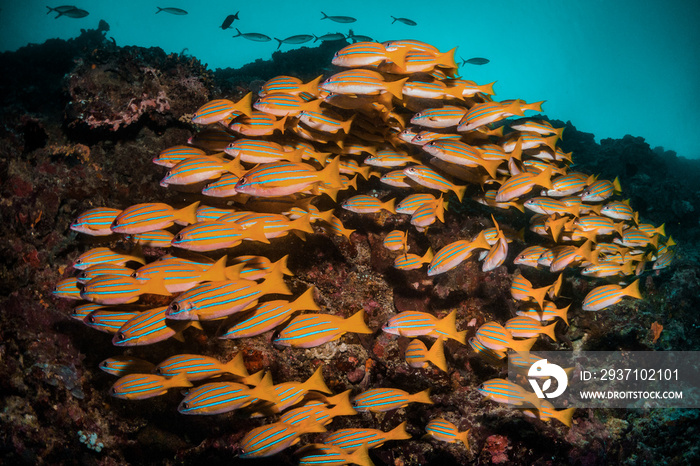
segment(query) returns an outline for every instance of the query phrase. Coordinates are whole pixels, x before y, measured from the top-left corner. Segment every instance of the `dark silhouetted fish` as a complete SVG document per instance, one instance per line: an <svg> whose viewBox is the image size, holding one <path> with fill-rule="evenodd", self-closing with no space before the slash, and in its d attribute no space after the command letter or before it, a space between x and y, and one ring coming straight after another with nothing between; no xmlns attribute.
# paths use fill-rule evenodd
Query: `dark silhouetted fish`
<svg viewBox="0 0 700 466"><path fill-rule="evenodd" d="M188 13L187 11L179 8L169 7L163 8L157 7L157 11L156 14L161 12L161 11L175 15L187 15Z"/></svg>
<svg viewBox="0 0 700 466"><path fill-rule="evenodd" d="M462 65L467 64L478 65L482 65L486 64L490 62L490 60L485 58L479 57L475 57L466 60L462 58Z"/></svg>
<svg viewBox="0 0 700 466"><path fill-rule="evenodd" d="M354 33L352 29L350 29L346 39L350 39L352 43L359 42L373 42L373 40L371 37L364 35L358 35Z"/></svg>
<svg viewBox="0 0 700 466"><path fill-rule="evenodd" d="M264 42L270 41L272 39L268 36L263 34L257 33L243 33L236 27L237 34L231 37L242 37L251 41Z"/></svg>
<svg viewBox="0 0 700 466"><path fill-rule="evenodd" d="M72 18L83 18L89 15L89 12L85 10L77 8L74 7L74 8L59 12L56 18L63 16L69 17Z"/></svg>
<svg viewBox="0 0 700 466"><path fill-rule="evenodd" d="M392 24L398 21L404 24L411 26L416 26L417 24L416 22L410 19L406 18L399 18L391 16L393 19Z"/></svg>
<svg viewBox="0 0 700 466"><path fill-rule="evenodd" d="M75 6L71 6L66 5L62 6L59 6L54 8L50 7L47 6L48 12L47 10L47 14L54 12L58 13L59 16L67 11L73 10L78 8Z"/></svg>
<svg viewBox="0 0 700 466"><path fill-rule="evenodd" d="M345 39L345 35L341 33L330 33L320 36L312 36L315 38L314 42L320 40L323 42L328 41L332 41L341 40Z"/></svg>
<svg viewBox="0 0 700 466"><path fill-rule="evenodd" d="M340 23L352 23L356 21L356 18L351 17L347 16L331 16L327 15L323 12L321 12L323 16L321 19L329 19L332 21Z"/></svg>
<svg viewBox="0 0 700 466"><path fill-rule="evenodd" d="M237 14L227 16L221 26L222 29L224 30L229 29L234 20L236 20L240 18L238 16L239 12L235 13Z"/></svg>
<svg viewBox="0 0 700 466"><path fill-rule="evenodd" d="M291 36L285 39L281 39L275 38L275 40L279 42L278 49L280 48L283 43L288 44L301 44L309 41L316 36L306 34L297 35Z"/></svg>

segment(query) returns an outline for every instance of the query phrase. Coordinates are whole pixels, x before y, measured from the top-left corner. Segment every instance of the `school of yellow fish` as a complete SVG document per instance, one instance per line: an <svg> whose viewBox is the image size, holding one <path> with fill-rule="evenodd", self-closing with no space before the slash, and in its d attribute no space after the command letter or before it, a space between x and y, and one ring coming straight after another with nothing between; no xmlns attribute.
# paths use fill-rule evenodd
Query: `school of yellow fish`
<svg viewBox="0 0 700 466"><path fill-rule="evenodd" d="M558 319L568 325L569 306L558 303L566 269L578 268L583 277L606 277L610 283L592 288L583 301L582 311L600 311L628 297L642 299L636 278L647 269L667 268L673 256L673 242L660 227L642 223L627 201L613 199L621 193L619 183L571 170L572 156L556 146L564 130L524 115L541 110L541 103L494 99L493 84L480 85L457 77L454 49L443 53L429 44L412 40L356 42L337 52L331 63L347 70L307 82L281 75L266 82L254 102L251 93L237 101L213 100L197 110L191 121L203 127L186 144L169 148L156 155L153 162L168 169L160 184L170 189L202 193L201 200L180 208L161 203L95 208L82 213L71 225L72 230L114 241L114 235L123 235L137 245L129 254L104 247L91 248L75 261L76 276L59 281L55 295L88 302L74 308L73 317L111 336L115 346L147 345L181 335L190 325L201 329L200 321L221 320L227 328L220 338L237 340L277 329L274 345L310 348L338 339L348 332L372 334L362 310L348 317L326 313L315 303L313 286L294 299L269 299L273 295L291 295L284 278L292 274L286 256L274 262L266 257L236 255L236 247L246 241L271 242L292 232L298 236L324 234L352 237L333 209L322 211L314 204L322 197L331 198L341 208L359 214L409 215L411 230L385 232L384 246L395 253L395 267L403 271L427 266L428 277L447 272L474 256L486 273L505 264L512 242L523 238L496 223L473 237L455 239L434 252L408 253L408 236L426 234L434 222L443 222L449 204L459 204L466 195L492 208L532 212L529 229L542 239L518 253L510 293L521 309L506 323L486 322L467 342L484 359L497 365L510 353L511 363L526 368L539 358L528 352L542 334L555 341ZM296 443L306 433L325 432L333 418L365 411L386 411L417 403L432 403L429 390L412 394L395 387L374 388L351 397L349 392L333 395L318 369L308 380L273 383L270 372L249 374L240 353L227 363L203 355L177 354L157 364L125 356L110 358L100 368L119 377L110 393L121 399L142 399L160 395L174 388L189 388L178 409L183 414L214 414L244 409L252 416L277 416L277 420L249 431L242 440L242 457L270 456ZM405 362L415 369L432 365L449 372L443 344L448 338L467 345L465 326L454 311L441 318L425 312L403 311L382 326L383 332L413 339L406 349ZM329 431L323 444L309 444L300 449L300 464L372 464L367 451L388 441L410 438L403 423L387 433L373 428ZM559 411L524 388L506 379L491 379L477 388L487 399L520 407L529 416L571 425L574 408ZM439 417L425 426L426 435L439 441L468 443L468 432ZM538 288L520 273L527 267L550 269L552 280ZM384 200L362 192L373 177L395 194ZM137 304L144 294L164 295L169 304L147 310ZM169 253L147 263L138 245L168 249ZM232 207L224 209L205 205L208 198L225 198ZM419 336L435 339L429 349Z"/></svg>

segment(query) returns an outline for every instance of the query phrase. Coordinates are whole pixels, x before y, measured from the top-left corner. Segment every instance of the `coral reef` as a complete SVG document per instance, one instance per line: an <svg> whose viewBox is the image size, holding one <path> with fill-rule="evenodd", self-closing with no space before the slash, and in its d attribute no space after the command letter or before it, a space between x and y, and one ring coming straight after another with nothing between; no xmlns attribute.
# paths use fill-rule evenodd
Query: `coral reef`
<svg viewBox="0 0 700 466"><path fill-rule="evenodd" d="M112 399L107 392L114 379L97 368L99 362L116 353L109 339L70 319L72 303L51 297L57 279L73 275L70 266L85 247L67 227L79 213L96 206L126 206L150 200L185 204L189 195L159 189L162 172L150 162L161 149L186 141L194 127L179 119L212 98L238 98L255 85L249 81L289 72L306 80L321 74L337 44L276 54L273 62L255 62L255 67L211 73L194 58L168 55L157 49L122 48L105 38L105 25L68 42L55 40L0 55L3 69L17 69L0 77L2 104L0 148L1 197L0 292L0 453L7 464L202 464L232 464L241 437L258 422L231 414L219 417L185 417L176 412L179 393L136 403ZM304 380L323 359L329 367L326 384L336 392L396 383L412 393L432 386L434 405L336 420L338 428L355 427L370 419L384 431L407 419L414 440L390 443L371 454L377 464L591 464L690 463L697 460L697 410L579 411L572 427L532 420L515 411L483 400L473 387L499 373L455 341L446 343L449 364L456 369L449 376L433 368L411 370L402 360L404 342L380 332L372 336L354 335L312 350L273 350L265 334L241 344L207 338L193 330L187 330L185 344L169 341L126 353L158 362L176 351L229 357L242 348L250 372L268 367L279 380ZM699 344L700 266L698 252L698 163L648 146L640 136L594 142L593 135L580 133L568 122L562 144L565 151L574 151L579 170L612 178L617 175L645 222L667 223L667 231L679 242L672 268L645 277L645 300L615 307L615 312L573 314L565 340L550 347L614 350L698 350ZM508 319L514 310L509 293L512 268L486 274L467 262L463 271L428 280L423 272L393 270L391 256L382 248L380 231L400 226L401 219L364 218L343 211L340 216L347 228L358 229L350 241L313 234L304 244L293 238L283 249L292 252L288 266L297 273L290 286L295 290L313 282L328 299L318 304L332 309L367 310L370 328L379 328L395 310L456 310L470 337L483 322ZM412 244L414 250L447 243L459 233L475 233L488 224L490 211L473 203L448 213L445 224L431 227L431 244ZM420 440L424 424L440 415L471 429L471 447ZM586 291L584 280L572 277L570 292L580 300ZM504 212L497 220L518 230L521 226L513 215ZM665 328L654 344L649 328L656 320ZM290 453L283 453L269 464L295 464ZM276 253L275 246L254 247L254 254ZM308 69L293 68L302 58Z"/></svg>

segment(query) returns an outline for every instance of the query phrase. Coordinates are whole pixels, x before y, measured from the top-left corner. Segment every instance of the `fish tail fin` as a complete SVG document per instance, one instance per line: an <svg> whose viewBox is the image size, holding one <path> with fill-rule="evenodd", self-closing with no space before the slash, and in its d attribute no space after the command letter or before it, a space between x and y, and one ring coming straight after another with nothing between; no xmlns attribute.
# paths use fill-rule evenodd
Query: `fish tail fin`
<svg viewBox="0 0 700 466"><path fill-rule="evenodd" d="M517 340L513 339L511 343L510 348L516 351L528 352L537 340L537 336L523 340Z"/></svg>
<svg viewBox="0 0 700 466"><path fill-rule="evenodd" d="M464 344L466 343L466 331L461 332L457 331L456 324L456 315L457 311L455 309L445 317L437 322L435 326L435 332L445 335L450 338L452 338L461 343Z"/></svg>
<svg viewBox="0 0 700 466"><path fill-rule="evenodd" d="M185 372L180 372L172 377L167 379L167 381L164 385L168 388L193 387L193 384L189 380Z"/></svg>
<svg viewBox="0 0 700 466"><path fill-rule="evenodd" d="M334 214L333 215L334 211L335 210L331 209L326 211L322 211L317 214L320 219L325 222L330 224L333 220Z"/></svg>
<svg viewBox="0 0 700 466"><path fill-rule="evenodd" d="M163 8L157 7L157 9L156 14L157 14L164 10Z"/></svg>
<svg viewBox="0 0 700 466"><path fill-rule="evenodd" d="M497 176L497 170L503 161L499 160L484 160L479 163L488 173L494 180ZM516 154L519 156L521 154Z"/></svg>
<svg viewBox="0 0 700 466"><path fill-rule="evenodd" d="M270 372L267 372L257 385L249 391L248 395L251 397L269 401L276 404L280 402L276 392L275 392L271 374Z"/></svg>
<svg viewBox="0 0 700 466"><path fill-rule="evenodd" d="M532 298L537 302L540 307L540 309L544 309L544 300L547 294L551 287L551 286L547 286L539 288L532 288L530 293Z"/></svg>
<svg viewBox="0 0 700 466"><path fill-rule="evenodd" d="M396 81L390 82L385 82L385 89L392 95L398 99L401 100L403 97L402 89L404 84L409 78L404 78Z"/></svg>
<svg viewBox="0 0 700 466"><path fill-rule="evenodd" d="M458 66L455 60L455 54L457 47L455 47L442 54L438 55L436 60L436 64L441 65L445 67L457 70Z"/></svg>
<svg viewBox="0 0 700 466"><path fill-rule="evenodd" d="M324 366L319 366L317 370L302 384L305 390L311 391L311 390L330 394L332 392L325 383L322 372L322 367Z"/></svg>
<svg viewBox="0 0 700 466"><path fill-rule="evenodd" d="M552 189L551 179L552 177L552 170L549 166L547 168L534 177L533 180L534 184L544 187L548 189Z"/></svg>
<svg viewBox="0 0 700 466"><path fill-rule="evenodd" d="M322 20L328 18L328 15L327 15L323 12L321 10L321 14L324 16L320 19Z"/></svg>
<svg viewBox="0 0 700 466"><path fill-rule="evenodd" d="M627 296L632 297L638 299L643 299L640 292L639 287L639 278L632 283L628 286L623 289L622 288L622 293Z"/></svg>
<svg viewBox="0 0 700 466"><path fill-rule="evenodd" d="M342 181L340 177L339 165L340 161L340 157L334 157L319 173L319 180L322 180L323 183L335 188L343 189L343 185Z"/></svg>
<svg viewBox="0 0 700 466"><path fill-rule="evenodd" d="M522 110L529 110L533 111L542 112L542 104L546 102L547 101L538 101L540 102L535 102L530 104L526 104L521 106Z"/></svg>
<svg viewBox="0 0 700 466"><path fill-rule="evenodd" d="M571 427L572 423L572 419L576 408L569 408L561 410L552 410L551 417L558 420L564 424L568 427Z"/></svg>
<svg viewBox="0 0 700 466"><path fill-rule="evenodd" d="M353 333L372 334L373 330L367 326L364 319L365 315L364 310L361 310L344 320L343 325L345 331Z"/></svg>
<svg viewBox="0 0 700 466"><path fill-rule="evenodd" d="M554 341L556 342L557 340L555 334L555 332L556 322L553 323L542 328L542 333L543 333L549 337Z"/></svg>
<svg viewBox="0 0 700 466"><path fill-rule="evenodd" d="M224 365L224 369L229 373L237 376L244 377L249 377L249 374L245 366L243 358L243 352L239 351L233 359Z"/></svg>
<svg viewBox="0 0 700 466"><path fill-rule="evenodd" d="M560 292L563 281L563 274L562 272L552 286L551 284L549 295L551 299L558 297Z"/></svg>
<svg viewBox="0 0 700 466"><path fill-rule="evenodd" d="M407 49L398 49L391 52L386 52L386 56L390 61L394 63L399 67L403 69L405 68L405 58L407 53Z"/></svg>
<svg viewBox="0 0 700 466"><path fill-rule="evenodd" d="M665 228L665 223L663 224L653 231L660 235L666 237Z"/></svg>
<svg viewBox="0 0 700 466"><path fill-rule="evenodd" d="M563 134L566 127L565 126L560 128L555 128L555 133L557 136L559 140L563 140Z"/></svg>
<svg viewBox="0 0 700 466"><path fill-rule="evenodd" d="M460 441L464 444L467 449L469 449L469 435L470 429L466 429L468 430L462 432L458 432L456 435L456 439Z"/></svg>
<svg viewBox="0 0 700 466"><path fill-rule="evenodd" d="M496 82L495 80L494 82L487 84L479 86L478 88L480 92L490 95L495 95L495 93L493 89L493 87Z"/></svg>
<svg viewBox="0 0 700 466"><path fill-rule="evenodd" d="M320 75L304 85L304 89L311 94L315 95L316 97L319 93L318 88L318 86L320 82L324 75ZM317 41L319 39L314 35Z"/></svg>
<svg viewBox="0 0 700 466"><path fill-rule="evenodd" d="M141 289L143 294L151 294L163 296L172 296L174 293L169 292L165 286L165 283L162 277L153 277L144 283Z"/></svg>
<svg viewBox="0 0 700 466"><path fill-rule="evenodd" d="M249 117L253 114L252 103L252 92L249 92L243 97L233 105L233 108L241 112L245 115Z"/></svg>
<svg viewBox="0 0 700 466"><path fill-rule="evenodd" d="M620 193L622 192L621 187L620 180L619 182L619 177L616 177L613 182L613 184L614 192L619 194Z"/></svg>
<svg viewBox="0 0 700 466"><path fill-rule="evenodd" d="M317 304L314 299L315 287L312 285L301 295L292 302L293 306L292 307L294 311L299 310L305 310L320 311L321 309Z"/></svg>
<svg viewBox="0 0 700 466"><path fill-rule="evenodd" d="M428 248L428 249L424 255L420 258L422 264L423 263L429 263L433 260L434 256L434 254L431 248Z"/></svg>
<svg viewBox="0 0 700 466"><path fill-rule="evenodd" d="M396 440L404 440L412 438L412 437L406 430L407 421L404 421L396 427L387 433L387 439Z"/></svg>
<svg viewBox="0 0 700 466"><path fill-rule="evenodd" d="M190 205L181 209L177 210L174 214L175 219L180 223L181 222L186 225L196 223L196 211L199 206L200 202L196 201Z"/></svg>
<svg viewBox="0 0 700 466"><path fill-rule="evenodd" d="M284 280L283 273L279 264L280 263L274 263L271 267L263 282L259 285L263 294L280 294L291 295L292 293L287 286L286 282Z"/></svg>
<svg viewBox="0 0 700 466"><path fill-rule="evenodd" d="M45 7L48 9L48 10L46 14L50 14L51 12L55 11L55 8L52 8L48 6Z"/></svg>
<svg viewBox="0 0 700 466"><path fill-rule="evenodd" d="M242 382L243 384L256 386L259 385L262 380L264 375L264 371L262 370L255 373L242 378Z"/></svg>
<svg viewBox="0 0 700 466"><path fill-rule="evenodd" d="M275 37L274 40L278 41L278 45L277 50L279 50L283 42L284 41Z"/></svg>
<svg viewBox="0 0 700 466"><path fill-rule="evenodd" d="M430 388L429 388L425 390L414 394L410 396L409 397L410 401L419 403L428 404L434 404L433 402L430 398Z"/></svg>
<svg viewBox="0 0 700 466"><path fill-rule="evenodd" d="M433 344L426 354L426 359L433 363L433 364L444 372L447 372L447 366L444 353L444 342L442 338L438 338Z"/></svg>
<svg viewBox="0 0 700 466"><path fill-rule="evenodd" d="M557 309L556 315L562 319L568 327L569 324L568 321L568 310L571 305L572 304L570 304L563 308Z"/></svg>
<svg viewBox="0 0 700 466"><path fill-rule="evenodd" d="M461 203L465 193L468 186L466 185L454 185L453 190L458 199L459 202Z"/></svg>
<svg viewBox="0 0 700 466"><path fill-rule="evenodd" d="M225 268L225 279L230 280L240 280L240 275L242 271L245 267L245 263L239 263Z"/></svg>
<svg viewBox="0 0 700 466"><path fill-rule="evenodd" d="M268 244L270 243L265 233L264 224L261 222L255 222L254 224L242 230L242 234L245 239L252 241L256 241Z"/></svg>
<svg viewBox="0 0 700 466"><path fill-rule="evenodd" d="M379 207L393 214L397 213L396 212L395 209L395 203L396 199L394 198L380 204L382 205Z"/></svg>
<svg viewBox="0 0 700 466"><path fill-rule="evenodd" d="M390 15L391 18L393 19L392 24L397 21L398 18L395 17Z"/></svg>
<svg viewBox="0 0 700 466"><path fill-rule="evenodd" d="M231 37L238 37L242 35L241 31L237 28L236 27L237 34Z"/></svg>
<svg viewBox="0 0 700 466"><path fill-rule="evenodd" d="M293 276L294 276L294 273L287 267L288 259L289 255L286 255L271 265L275 265L279 264L279 267L281 271L284 275Z"/></svg>
<svg viewBox="0 0 700 466"><path fill-rule="evenodd" d="M369 447L365 444L363 444L352 453L346 457L347 464L355 464L361 466L375 466L371 459L368 453L368 449Z"/></svg>
<svg viewBox="0 0 700 466"><path fill-rule="evenodd" d="M313 235L314 231L310 223L311 214L307 212L307 213L300 217L290 222L289 227L291 229L302 231Z"/></svg>
<svg viewBox="0 0 700 466"><path fill-rule="evenodd" d="M312 34L314 38L314 42L318 41L319 39L319 37L314 34Z"/></svg>
<svg viewBox="0 0 700 466"><path fill-rule="evenodd" d="M207 270L203 272L199 279L202 281L222 281L227 279L227 269L226 265L227 259L227 255L225 255L210 266Z"/></svg>
<svg viewBox="0 0 700 466"><path fill-rule="evenodd" d="M348 415L352 415L357 414L357 411L354 409L350 400L350 396L351 390L346 390L346 391L334 396L327 398L327 403L333 405L331 409L333 416Z"/></svg>
<svg viewBox="0 0 700 466"><path fill-rule="evenodd" d="M362 176L365 180L369 180L370 173L371 169L371 166L365 166L358 169L357 172L360 176Z"/></svg>

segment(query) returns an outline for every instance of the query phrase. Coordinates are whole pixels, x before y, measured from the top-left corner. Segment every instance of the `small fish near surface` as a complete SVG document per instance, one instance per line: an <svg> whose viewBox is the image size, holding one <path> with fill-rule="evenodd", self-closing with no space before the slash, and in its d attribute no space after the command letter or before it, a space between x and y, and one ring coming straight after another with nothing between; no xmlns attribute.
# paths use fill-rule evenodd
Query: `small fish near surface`
<svg viewBox="0 0 700 466"><path fill-rule="evenodd" d="M316 36L305 34L299 34L301 35L296 35L288 37L289 38L281 39L275 38L275 40L279 42L278 49L280 48L282 44L300 44L305 43L309 41Z"/></svg>
<svg viewBox="0 0 700 466"><path fill-rule="evenodd" d="M237 34L231 37L242 37L248 40L259 42L267 42L272 40L269 36L259 33L243 33L236 27Z"/></svg>
<svg viewBox="0 0 700 466"><path fill-rule="evenodd" d="M170 7L163 8L157 7L156 15L157 14L161 12L161 11L164 12L175 15L187 15L188 13L186 10L178 8Z"/></svg>
<svg viewBox="0 0 700 466"><path fill-rule="evenodd" d="M409 26L416 26L417 24L416 22L412 20L407 18L398 17L391 16L392 20L393 18L392 24L393 24L398 21L399 22Z"/></svg>
<svg viewBox="0 0 700 466"><path fill-rule="evenodd" d="M490 60L482 57L472 57L474 58L466 59L462 59L462 65L468 64L475 65L483 65L487 64L491 61Z"/></svg>
<svg viewBox="0 0 700 466"><path fill-rule="evenodd" d="M78 8L74 6L60 6L55 8L46 7L50 9L47 14L53 11L58 13L55 19L64 16L77 19L85 17L89 15L88 11Z"/></svg>
<svg viewBox="0 0 700 466"><path fill-rule="evenodd" d="M331 16L327 15L323 12L320 13L324 16L320 20L326 19L330 19L329 20L340 23L352 23L357 21L356 18L351 17L347 16Z"/></svg>
<svg viewBox="0 0 700 466"><path fill-rule="evenodd" d="M238 15L239 13L238 11L236 14L232 15L228 15L223 22L221 26L221 29L225 30L230 28L232 23L236 20L240 19Z"/></svg>

